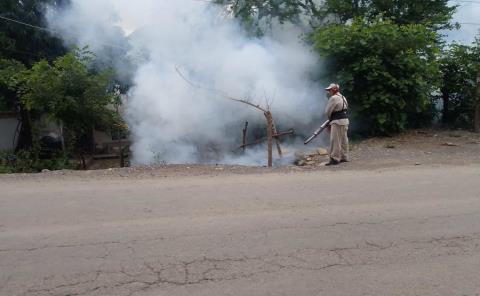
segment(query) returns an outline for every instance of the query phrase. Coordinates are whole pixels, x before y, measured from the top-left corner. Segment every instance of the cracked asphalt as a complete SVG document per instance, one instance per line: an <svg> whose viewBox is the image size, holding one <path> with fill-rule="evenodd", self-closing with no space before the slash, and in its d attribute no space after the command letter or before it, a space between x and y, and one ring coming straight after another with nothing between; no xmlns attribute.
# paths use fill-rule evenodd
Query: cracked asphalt
<svg viewBox="0 0 480 296"><path fill-rule="evenodd" d="M231 175L136 178L57 178L53 176L42 178L0 178L0 295L70 296L219 295L350 295L445 295L473 296L480 295L480 166L458 166L409 167L368 171L326 171Z"/></svg>

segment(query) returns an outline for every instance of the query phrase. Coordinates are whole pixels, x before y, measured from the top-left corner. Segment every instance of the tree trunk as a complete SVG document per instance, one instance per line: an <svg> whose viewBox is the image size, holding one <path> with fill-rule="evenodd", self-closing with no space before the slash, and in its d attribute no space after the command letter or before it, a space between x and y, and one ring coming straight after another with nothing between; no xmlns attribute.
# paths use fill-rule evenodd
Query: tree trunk
<svg viewBox="0 0 480 296"><path fill-rule="evenodd" d="M273 165L273 158L272 154L273 148L273 121L272 114L268 111L264 113L267 121L267 142L268 162L268 167L272 167Z"/></svg>
<svg viewBox="0 0 480 296"><path fill-rule="evenodd" d="M21 118L21 124L19 136L17 143L16 151L21 150L25 150L30 149L33 145L33 140L32 125L31 116L29 111L24 109L25 108L21 108L20 112Z"/></svg>
<svg viewBox="0 0 480 296"><path fill-rule="evenodd" d="M446 126L449 122L450 118L449 113L449 97L450 97L448 92L446 89L442 89L443 111L442 109L442 123Z"/></svg>
<svg viewBox="0 0 480 296"><path fill-rule="evenodd" d="M475 110L475 125L474 129L476 133L480 133L480 101L477 101L476 107Z"/></svg>
<svg viewBox="0 0 480 296"><path fill-rule="evenodd" d="M476 133L480 133L480 69L477 76L477 81L476 100L475 110L474 123L474 130Z"/></svg>
<svg viewBox="0 0 480 296"><path fill-rule="evenodd" d="M59 122L60 128L60 134L62 149L62 150L65 154L66 149L64 133L64 126L62 121Z"/></svg>
<svg viewBox="0 0 480 296"><path fill-rule="evenodd" d="M277 138L275 138L275 141L277 149L278 154L281 159L283 157L282 148L281 150L280 140ZM272 131L275 136L277 133L276 125L272 116Z"/></svg>
<svg viewBox="0 0 480 296"><path fill-rule="evenodd" d="M248 122L245 123L245 128L243 130L243 137L242 142L243 150L245 153L247 142L247 136L248 126Z"/></svg>

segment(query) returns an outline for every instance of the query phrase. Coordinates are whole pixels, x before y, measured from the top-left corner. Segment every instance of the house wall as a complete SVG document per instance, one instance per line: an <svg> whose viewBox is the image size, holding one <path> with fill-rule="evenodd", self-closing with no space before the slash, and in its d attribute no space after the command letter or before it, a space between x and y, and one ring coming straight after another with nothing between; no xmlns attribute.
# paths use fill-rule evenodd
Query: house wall
<svg viewBox="0 0 480 296"><path fill-rule="evenodd" d="M14 116L10 116L0 115L0 151L13 150L15 149L17 144L18 138L13 142L15 135L18 123L18 119Z"/></svg>
<svg viewBox="0 0 480 296"><path fill-rule="evenodd" d="M107 144L111 142L112 142L112 136L108 133L95 130L94 133L94 140L96 147L96 149L103 149L105 146Z"/></svg>

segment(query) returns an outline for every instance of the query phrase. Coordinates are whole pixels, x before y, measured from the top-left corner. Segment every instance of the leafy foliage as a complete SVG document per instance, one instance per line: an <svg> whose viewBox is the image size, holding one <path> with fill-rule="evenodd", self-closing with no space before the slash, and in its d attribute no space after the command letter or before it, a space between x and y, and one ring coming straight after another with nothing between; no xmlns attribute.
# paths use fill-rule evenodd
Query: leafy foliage
<svg viewBox="0 0 480 296"><path fill-rule="evenodd" d="M22 78L22 74L27 68L21 63L15 60L0 59L0 112L5 111L11 111L15 109L17 103L16 88Z"/></svg>
<svg viewBox="0 0 480 296"><path fill-rule="evenodd" d="M50 170L73 169L74 165L70 161L67 155L60 153L48 159L40 159L34 152L26 150L21 150L17 152L0 152L0 174L7 173L32 173L39 172L45 169Z"/></svg>
<svg viewBox="0 0 480 296"><path fill-rule="evenodd" d="M476 103L476 78L480 70L480 39L477 39L471 46L465 45L454 44L444 50L440 60L440 67L443 75L440 99L443 101L443 113L442 120L444 124L449 126L472 127L474 116L474 110Z"/></svg>
<svg viewBox="0 0 480 296"><path fill-rule="evenodd" d="M86 50L69 53L56 59L53 63L43 60L34 64L30 69L26 69L21 63L6 60L0 61L3 66L0 72L0 83L16 94L20 99L20 106L38 119L41 115L45 115L52 121L61 124L67 132L70 151L74 152L82 141L88 138L94 128L98 130L106 130L115 125L122 125L122 120L114 110L113 105L118 102L118 95L111 86L111 72L104 72L97 74L90 69L89 65L93 63L93 56ZM33 120L32 124L33 148L38 155L39 145L37 121Z"/></svg>
<svg viewBox="0 0 480 296"><path fill-rule="evenodd" d="M432 29L436 30L448 28L452 27L451 21L453 14L456 10L456 6L450 6L447 0L430 0L426 1L410 0L326 0L323 9L324 15L334 15L343 23L358 17L366 18L369 20L373 20L381 16L392 21L396 24L404 25L407 24L422 24Z"/></svg>
<svg viewBox="0 0 480 296"><path fill-rule="evenodd" d="M316 0L215 0L216 3L226 6L229 12L231 12L236 18L240 19L247 29L259 35L262 34L262 24L271 24L272 20L275 19L281 23L287 22L298 23L302 17L309 19L310 24L314 24L318 17L320 12L320 7Z"/></svg>
<svg viewBox="0 0 480 296"><path fill-rule="evenodd" d="M300 19L307 19L313 28L319 27L326 23L339 22L344 24L356 18L365 18L371 21L381 16L385 19L389 19L397 24L422 24L434 30L452 28L451 19L458 6L450 5L448 0L430 0L426 1L408 0L326 0L321 2L313 0L215 0L216 3L224 5L229 8L232 13L250 28L258 28L258 24L263 20L267 23L276 18L280 23L287 22L297 23Z"/></svg>
<svg viewBox="0 0 480 296"><path fill-rule="evenodd" d="M98 74L91 74L87 66L92 57L86 52L70 53L55 60L53 66L44 60L34 64L32 68L24 73L24 79L19 88L22 104L30 111L41 114L47 114L52 120L63 123L70 132L70 136L77 139L92 131L94 127L98 129L106 129L112 126L118 119L113 109L108 107L114 103L116 96L112 91L108 91L110 72L105 72Z"/></svg>
<svg viewBox="0 0 480 296"><path fill-rule="evenodd" d="M51 60L60 55L64 54L65 50L60 39L54 37L47 31L27 26L11 21L0 19L0 58L7 59L14 59L26 65L31 65L35 62L41 59L46 59ZM65 0L25 0L21 1L15 0L2 0L0 3L0 10L3 17L29 24L34 26L45 27L46 23L43 17L45 9L47 4L57 6L65 5L69 1Z"/></svg>
<svg viewBox="0 0 480 296"><path fill-rule="evenodd" d="M358 18L350 25L331 25L318 29L312 36L316 49L320 54L328 59L329 70L333 77L342 84L344 93L350 98L353 115L359 125L356 127L369 134L388 134L398 132L410 127L414 127L430 119L433 105L429 95L437 88L439 81L439 67L435 57L438 53L438 49L435 44L436 34L422 25L398 25L389 20L376 19L372 21Z"/></svg>

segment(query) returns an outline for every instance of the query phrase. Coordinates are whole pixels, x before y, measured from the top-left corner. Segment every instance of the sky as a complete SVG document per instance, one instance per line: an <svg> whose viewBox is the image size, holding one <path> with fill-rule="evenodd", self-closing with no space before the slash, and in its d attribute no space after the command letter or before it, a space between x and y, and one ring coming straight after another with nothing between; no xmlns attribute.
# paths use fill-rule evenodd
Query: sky
<svg viewBox="0 0 480 296"><path fill-rule="evenodd" d="M461 23L476 23L474 24L463 24L461 29L448 32L448 41L455 41L459 43L466 44L473 42L475 37L480 31L480 0L473 0L469 1L449 1L453 5L457 4L460 5L457 12L454 17L454 21Z"/></svg>

